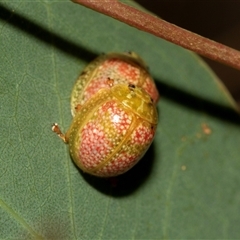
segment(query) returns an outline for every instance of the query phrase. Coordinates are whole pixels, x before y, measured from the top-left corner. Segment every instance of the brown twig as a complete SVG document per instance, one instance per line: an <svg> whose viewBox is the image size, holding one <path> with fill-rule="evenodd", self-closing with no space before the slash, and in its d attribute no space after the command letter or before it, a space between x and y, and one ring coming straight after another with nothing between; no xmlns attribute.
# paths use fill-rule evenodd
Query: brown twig
<svg viewBox="0 0 240 240"><path fill-rule="evenodd" d="M140 30L147 32L195 52L201 55L216 61L223 63L232 67L240 70L240 51L231 48L224 45L208 39L196 34L169 23L159 18L119 2L116 0L72 0L75 2L89 8L109 16L123 22Z"/></svg>

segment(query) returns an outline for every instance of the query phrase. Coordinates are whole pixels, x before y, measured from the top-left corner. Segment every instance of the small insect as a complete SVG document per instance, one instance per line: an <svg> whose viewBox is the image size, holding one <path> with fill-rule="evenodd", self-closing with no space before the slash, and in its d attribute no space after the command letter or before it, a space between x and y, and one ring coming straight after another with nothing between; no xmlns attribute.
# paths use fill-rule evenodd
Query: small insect
<svg viewBox="0 0 240 240"><path fill-rule="evenodd" d="M159 98L159 95L153 80L152 80L142 59L135 53L111 53L99 57L87 66L76 82L72 91L71 104L71 110L73 117L73 121L65 136L61 131L56 123L52 125L52 129L64 142L69 144L70 154L76 165L85 172L100 177L111 177L119 175L127 171L135 165L142 157L152 143L156 130L158 119L156 104Z"/></svg>
<svg viewBox="0 0 240 240"><path fill-rule="evenodd" d="M156 104L159 99L159 94L153 79L150 75L147 67L143 60L134 52L130 52L126 53L112 53L101 55L94 60L88 65L84 69L77 80L72 91L71 102L71 107L72 115L74 116L76 111L75 107L79 104L82 105L89 99L97 92L101 89L108 88L118 84L129 84L134 85L143 89L149 94L155 104Z"/></svg>

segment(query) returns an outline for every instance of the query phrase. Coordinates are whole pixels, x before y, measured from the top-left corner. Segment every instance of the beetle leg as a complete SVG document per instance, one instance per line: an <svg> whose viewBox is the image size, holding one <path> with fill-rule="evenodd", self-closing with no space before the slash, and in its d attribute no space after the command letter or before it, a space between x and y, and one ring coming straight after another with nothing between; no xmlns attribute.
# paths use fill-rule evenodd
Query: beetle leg
<svg viewBox="0 0 240 240"><path fill-rule="evenodd" d="M60 129L57 123L53 123L55 124L52 124L52 131L56 133L58 136L59 137L66 143L68 143L68 141L66 137L67 136L63 134Z"/></svg>

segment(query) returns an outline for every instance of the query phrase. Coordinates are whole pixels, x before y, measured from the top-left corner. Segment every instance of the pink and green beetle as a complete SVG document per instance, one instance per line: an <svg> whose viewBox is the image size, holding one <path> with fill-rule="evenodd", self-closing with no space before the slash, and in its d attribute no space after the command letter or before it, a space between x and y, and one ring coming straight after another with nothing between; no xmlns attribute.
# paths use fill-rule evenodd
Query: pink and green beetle
<svg viewBox="0 0 240 240"><path fill-rule="evenodd" d="M73 89L71 99L71 110L73 117L72 124L64 136L60 130L57 124L53 124L52 130L58 134L64 142L68 143L71 156L76 165L85 172L100 177L111 177L119 175L127 171L135 165L143 156L153 141L158 121L156 106L159 96L157 89L153 80L148 72L144 62L136 53L131 52L129 53L112 53L101 56L97 58L86 67L76 82Z"/></svg>

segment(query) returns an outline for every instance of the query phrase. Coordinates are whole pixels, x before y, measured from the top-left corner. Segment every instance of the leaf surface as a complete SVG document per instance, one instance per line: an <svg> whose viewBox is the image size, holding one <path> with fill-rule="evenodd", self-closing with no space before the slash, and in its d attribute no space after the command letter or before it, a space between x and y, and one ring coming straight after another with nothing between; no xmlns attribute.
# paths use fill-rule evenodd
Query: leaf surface
<svg viewBox="0 0 240 240"><path fill-rule="evenodd" d="M240 160L240 137L239 116L234 112L235 105L224 88L204 63L193 54L181 48L93 11L66 1L43 1L31 2L23 0L2 2L0 6L1 21L0 26L0 135L0 227L1 239L138 239L223 238L227 239L240 238ZM56 121L66 131L71 122L70 105L70 94L75 81L83 67L100 53L130 51L138 52L147 63L158 87L161 97L158 107L160 120L154 143L145 156L132 170L112 181L90 176L79 171L72 162L68 152L68 146L63 144L51 130L51 124Z"/></svg>

